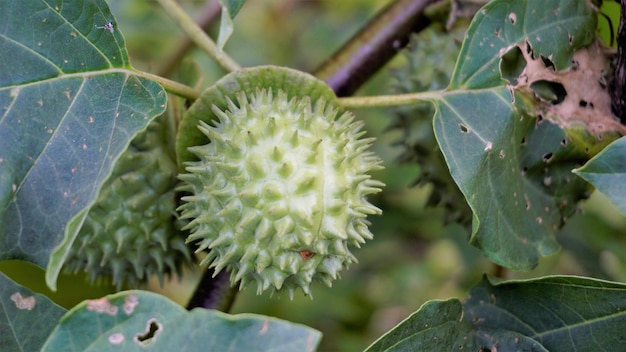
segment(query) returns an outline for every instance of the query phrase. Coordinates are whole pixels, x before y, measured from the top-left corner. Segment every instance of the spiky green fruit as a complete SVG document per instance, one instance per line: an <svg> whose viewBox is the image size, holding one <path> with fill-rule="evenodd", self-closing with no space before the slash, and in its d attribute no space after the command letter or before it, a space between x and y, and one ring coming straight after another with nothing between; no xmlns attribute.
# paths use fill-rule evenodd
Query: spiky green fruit
<svg viewBox="0 0 626 352"><path fill-rule="evenodd" d="M91 209L68 255L65 265L66 271L75 272L79 270L85 270L92 281L97 281L107 277L112 277L113 281L118 287L125 283L133 287L148 280L153 275L157 275L161 281L166 274L179 274L183 265L191 262L190 251L185 242L185 236L177 225L175 191L177 183L177 168L172 149L166 144L172 139L169 126L164 115L151 123L147 129L135 137L129 147L116 163L111 175L104 184L97 200Z"/></svg>
<svg viewBox="0 0 626 352"><path fill-rule="evenodd" d="M288 99L286 92L256 89L252 94L238 93L235 102L227 99L227 108L222 110L214 106L212 112L217 118L213 126L201 121L198 128L210 140L209 144L188 148L199 160L187 162L186 173L179 176L186 184L183 190L192 194L183 198L182 218L191 220L187 227L192 232L188 241L198 241L199 250L210 250L202 262L220 271L225 269L231 272L231 283L240 282L240 289L256 282L257 292L287 290L292 298L298 286L306 294L310 294L310 285L315 279L330 285L337 278L341 269L356 261L349 247L358 247L373 236L368 229L367 215L382 213L365 199L367 195L379 192L383 184L370 178L368 172L381 168L379 158L367 150L373 139L358 139L363 135L361 122L355 122L352 113L340 114L336 106L322 98L313 103L307 96Z"/></svg>

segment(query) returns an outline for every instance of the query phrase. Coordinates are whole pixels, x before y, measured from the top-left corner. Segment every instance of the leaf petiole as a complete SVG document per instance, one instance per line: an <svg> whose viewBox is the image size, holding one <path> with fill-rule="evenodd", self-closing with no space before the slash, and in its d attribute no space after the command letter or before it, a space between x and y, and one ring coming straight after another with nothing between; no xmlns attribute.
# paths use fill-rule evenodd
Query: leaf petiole
<svg viewBox="0 0 626 352"><path fill-rule="evenodd" d="M197 99L200 95L202 93L198 90L183 84L160 76L153 74L137 70L132 71L137 75L155 81L161 85L166 91L193 101Z"/></svg>
<svg viewBox="0 0 626 352"><path fill-rule="evenodd" d="M383 107L407 105L428 101L438 100L442 98L444 91L439 89L438 91L418 92L404 94L373 96L349 97L342 97L338 98L340 105L344 108L349 109L362 108Z"/></svg>
<svg viewBox="0 0 626 352"><path fill-rule="evenodd" d="M168 14L191 39L194 43L220 65L224 69L228 72L238 71L242 67L223 51L219 50L214 42L188 15L174 0L158 0L158 1Z"/></svg>

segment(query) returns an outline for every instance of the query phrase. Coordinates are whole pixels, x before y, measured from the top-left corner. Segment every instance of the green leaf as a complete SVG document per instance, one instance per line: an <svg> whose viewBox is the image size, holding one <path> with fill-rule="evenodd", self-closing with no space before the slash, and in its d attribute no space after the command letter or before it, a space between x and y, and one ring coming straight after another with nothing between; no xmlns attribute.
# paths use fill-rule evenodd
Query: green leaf
<svg viewBox="0 0 626 352"><path fill-rule="evenodd" d="M534 280L502 282L494 285L486 279L471 290L464 304L456 300L426 302L419 310L374 343L365 351L443 351L460 350L477 351L481 350L516 351L572 351L623 350L626 346L623 336L623 327L626 322L626 285L617 283L573 276L553 276Z"/></svg>
<svg viewBox="0 0 626 352"><path fill-rule="evenodd" d="M626 184L626 137L622 137L609 145L582 167L574 170L575 173L589 182L599 191L606 195L611 202L624 214L626 214L626 189L623 184Z"/></svg>
<svg viewBox="0 0 626 352"><path fill-rule="evenodd" d="M557 71L569 67L572 54L576 49L590 44L595 37L597 18L595 13L586 0L548 0L544 1L524 0L496 0L490 2L477 13L468 30L448 89L477 89L501 86L508 83L501 78L500 69L500 58L508 48L528 42L536 53L536 58L540 55L551 59Z"/></svg>
<svg viewBox="0 0 626 352"><path fill-rule="evenodd" d="M518 333L536 340L548 351L588 351L609 350L614 351L626 349L626 342L623 338L623 328L626 323L626 285L612 282L573 276L554 276L534 280L505 282L493 285L486 279L479 285L470 291L469 297L464 306L464 317L466 322L471 322L474 330L486 337L492 332L503 331ZM493 340L494 344L502 342Z"/></svg>
<svg viewBox="0 0 626 352"><path fill-rule="evenodd" d="M4 351L38 351L42 346L66 310L56 304L43 295L34 293L24 287L17 284L0 272L0 345Z"/></svg>
<svg viewBox="0 0 626 352"><path fill-rule="evenodd" d="M517 92L511 93L508 83L513 75L519 75L521 68L515 53L520 48L533 51L535 57L550 58L557 70L567 67L575 50L592 42L597 17L586 1L522 1L498 0L489 3L475 17L467 33L450 85L439 100L434 101L437 109L433 122L436 137L455 181L463 193L474 214L471 242L481 248L490 260L510 268L527 270L536 266L539 257L554 253L559 247L553 235L573 209L574 204L586 194L587 188L569 172L585 160L585 155L567 143L567 136L555 125L535 118L536 112L530 99Z"/></svg>
<svg viewBox="0 0 626 352"><path fill-rule="evenodd" d="M222 7L221 19L220 26L217 43L218 50L222 50L227 41L233 32L234 28L233 19L239 11L243 6L246 0L219 0Z"/></svg>
<svg viewBox="0 0 626 352"><path fill-rule="evenodd" d="M430 301L424 304L421 308L392 330L385 334L364 351L366 352L399 351L435 351L450 350L453 345L460 350L467 350L472 351L473 341L466 338L470 334L469 324L462 323L462 303L455 299L451 299L447 301Z"/></svg>
<svg viewBox="0 0 626 352"><path fill-rule="evenodd" d="M137 75L130 66L122 35L117 29L115 21L103 0L66 2L60 0L50 1L0 1L0 50L3 54L0 69L0 192L0 259L23 259L48 269L47 283L53 288L65 254L81 224L86 210L95 200L100 186L110 173L113 164L133 136L165 109L166 95L160 86ZM64 246L51 255L63 240Z"/></svg>
<svg viewBox="0 0 626 352"><path fill-rule="evenodd" d="M315 351L322 334L313 329L274 318L250 314L230 315L217 311L201 309L195 309L189 312L163 296L145 291L134 290L122 292L99 299L85 301L74 308L65 315L46 343L42 351L100 351L104 350L137 351L153 350L168 351Z"/></svg>

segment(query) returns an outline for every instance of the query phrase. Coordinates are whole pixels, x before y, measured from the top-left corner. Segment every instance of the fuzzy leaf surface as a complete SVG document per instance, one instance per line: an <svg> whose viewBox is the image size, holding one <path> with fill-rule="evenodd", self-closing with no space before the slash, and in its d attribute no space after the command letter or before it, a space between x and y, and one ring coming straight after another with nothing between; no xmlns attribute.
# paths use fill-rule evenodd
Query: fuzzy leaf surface
<svg viewBox="0 0 626 352"><path fill-rule="evenodd" d="M576 49L589 44L593 40L596 23L596 15L585 1L524 1L498 0L491 2L478 12L468 30L450 84L441 99L435 100L436 112L433 122L436 137L455 181L463 193L474 214L471 242L480 248L491 261L510 268L528 270L536 266L539 257L553 253L559 248L553 236L571 210L571 206L584 194L585 188L570 172L585 155L579 155L569 146L558 146L565 137L560 129L537 123L532 105L525 96L510 91L501 71L501 56L511 48L528 43L535 56L550 57L557 70L566 69Z"/></svg>
<svg viewBox="0 0 626 352"><path fill-rule="evenodd" d="M423 305L419 310L374 343L367 351L444 351L460 350L547 351L575 351L620 350L626 348L622 330L626 320L626 285L593 279L569 276L553 276L534 280L493 283L486 279L470 291L469 296L464 303L454 299L446 301L430 301Z"/></svg>
<svg viewBox="0 0 626 352"><path fill-rule="evenodd" d="M608 146L581 168L574 170L574 172L592 184L596 189L604 194L622 213L626 215L626 189L623 184L626 184L626 137L622 137Z"/></svg>
<svg viewBox="0 0 626 352"><path fill-rule="evenodd" d="M66 2L60 0L0 1L0 51L4 57L0 63L0 259L22 259L49 269L48 284L53 287L64 257L63 249L52 255L60 243L69 248L88 208L96 198L100 186L110 173L113 164L135 134L165 109L166 94L159 85L136 75L130 66L123 38L105 2L101 0Z"/></svg>
<svg viewBox="0 0 626 352"><path fill-rule="evenodd" d="M46 343L42 351L188 351L315 351L322 334L308 327L269 317L251 314L230 315L215 310L196 309L188 311L163 296L145 291L134 290L121 292L96 300L86 301L78 305L65 315Z"/></svg>
<svg viewBox="0 0 626 352"><path fill-rule="evenodd" d="M39 351L46 340L66 310L43 295L34 293L28 289L19 285L0 272L0 346L7 351Z"/></svg>

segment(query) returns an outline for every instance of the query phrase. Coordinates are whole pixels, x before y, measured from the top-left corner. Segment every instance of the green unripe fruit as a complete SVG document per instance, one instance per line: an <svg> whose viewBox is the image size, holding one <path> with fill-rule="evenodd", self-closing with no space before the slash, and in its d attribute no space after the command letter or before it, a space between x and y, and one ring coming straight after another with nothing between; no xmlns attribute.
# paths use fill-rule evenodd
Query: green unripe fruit
<svg viewBox="0 0 626 352"><path fill-rule="evenodd" d="M116 163L111 175L104 184L97 200L91 209L68 255L65 265L67 271L85 270L92 281L100 280L111 275L118 288L125 282L133 287L148 280L153 275L157 275L161 281L165 274L179 274L183 265L191 262L190 252L185 242L185 236L176 224L176 215L175 188L177 184L177 167L171 149L166 144L170 134L164 115L151 123L147 130L138 135Z"/></svg>
<svg viewBox="0 0 626 352"><path fill-rule="evenodd" d="M192 194L183 198L182 218L191 220L186 228L192 232L188 241L198 241L199 250L210 250L202 263L231 273L231 283L240 282L240 289L256 282L257 292L287 290L291 298L298 287L310 295L310 284L317 280L329 285L337 278L341 269L356 261L350 250L351 246L358 247L373 236L368 229L367 215L382 213L365 199L367 195L379 192L383 184L370 178L368 172L381 168L379 158L367 150L373 139L360 139L362 123L354 121L351 113L340 114L334 103L321 98L313 103L307 96L288 98L286 92L269 89L258 89L247 95L242 92L236 94L236 102L228 100L226 109L212 108L216 120L212 126L200 120L199 129L210 140L209 144L188 148L199 160L187 162L186 173L180 176L186 185L181 190Z"/></svg>

